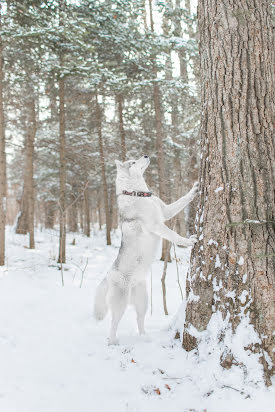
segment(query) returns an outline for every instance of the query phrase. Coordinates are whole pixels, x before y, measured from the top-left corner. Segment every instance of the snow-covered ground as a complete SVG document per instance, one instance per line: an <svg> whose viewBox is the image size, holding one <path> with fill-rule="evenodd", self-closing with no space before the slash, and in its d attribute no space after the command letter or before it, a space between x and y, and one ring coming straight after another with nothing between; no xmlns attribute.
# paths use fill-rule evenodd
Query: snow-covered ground
<svg viewBox="0 0 275 412"><path fill-rule="evenodd" d="M92 316L93 295L96 287L117 255L120 241L118 232L113 234L113 246L105 246L104 233L93 233L90 239L80 235L69 234L67 238L67 263L64 268L64 288L61 283L61 273L56 262L58 251L58 237L55 231L36 231L36 250L28 250L28 237L15 234L12 228L7 228L7 265L0 269L0 412L160 412L164 411L179 412L273 411L275 402L273 389L258 389L252 385L242 388L237 380L229 385L220 385L221 370L211 370L211 364L205 358L205 364L198 365L194 356L185 352L181 347L179 340L174 340L174 328L169 328L182 302L178 285L175 260L168 265L167 282L167 300L169 316L163 314L161 279L163 263L156 260L152 269L153 313L149 309L146 319L147 335L145 339L138 336L134 312L129 307L119 327L118 335L120 344L116 346L107 346L107 338L110 320L109 315L102 323L97 323ZM181 283L183 287L190 254L189 249L177 249ZM80 288L82 273L87 263L81 288ZM71 245L74 236L77 245Z"/></svg>

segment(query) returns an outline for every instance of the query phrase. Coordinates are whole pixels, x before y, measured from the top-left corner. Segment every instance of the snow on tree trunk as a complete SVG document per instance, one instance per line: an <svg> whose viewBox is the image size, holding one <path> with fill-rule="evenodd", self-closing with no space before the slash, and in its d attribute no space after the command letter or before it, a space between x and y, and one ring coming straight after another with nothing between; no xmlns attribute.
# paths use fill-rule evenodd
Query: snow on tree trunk
<svg viewBox="0 0 275 412"><path fill-rule="evenodd" d="M220 364L227 369L234 365L244 368L253 353L263 365L265 380L269 385L273 369L272 335L274 328L275 313L274 306L274 251L275 247L274 224L274 146L272 140L272 109L274 102L274 78L272 72L274 65L274 49L271 18L269 2L258 1L254 2L241 0L234 2L228 0L220 1L200 0L198 8L202 86L201 160L200 179L200 199L196 223L199 240L193 250L187 282L188 295L182 345L188 352L197 347L199 354L201 345L216 334L217 345L220 349ZM238 337L236 347L233 343L234 337ZM208 344L209 356L212 349Z"/></svg>

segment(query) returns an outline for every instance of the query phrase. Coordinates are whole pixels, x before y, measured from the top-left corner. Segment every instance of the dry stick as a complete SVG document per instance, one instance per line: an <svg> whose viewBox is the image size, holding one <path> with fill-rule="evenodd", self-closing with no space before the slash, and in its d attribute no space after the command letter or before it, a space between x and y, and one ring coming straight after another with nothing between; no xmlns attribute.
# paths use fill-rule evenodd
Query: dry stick
<svg viewBox="0 0 275 412"><path fill-rule="evenodd" d="M151 284L151 315L152 317L153 309L153 303L152 288L152 267L151 269L151 280L150 278Z"/></svg>
<svg viewBox="0 0 275 412"><path fill-rule="evenodd" d="M165 256L163 272L161 279L163 296L163 303L164 311L165 315L168 315L167 303L166 298L166 286L165 281L167 270L167 266L168 262L169 252L171 247L171 243L169 241Z"/></svg>
<svg viewBox="0 0 275 412"><path fill-rule="evenodd" d="M177 257L176 252L175 245L173 242L173 247L174 251L176 264L177 274L177 281L180 291L182 299L183 301L183 294L182 289L180 283L179 275L179 271Z"/></svg>
<svg viewBox="0 0 275 412"><path fill-rule="evenodd" d="M165 281L166 277L168 260L169 254L171 247L171 242L168 242L168 244L165 256L164 263L163 274L161 279L163 296L163 303L165 315L168 315L167 305L166 296L166 286ZM173 231L175 228L176 222L176 218L173 218L171 226Z"/></svg>
<svg viewBox="0 0 275 412"><path fill-rule="evenodd" d="M84 268L82 271L82 275L80 285L80 289L82 286L83 281L84 277L84 274L88 264L88 258L87 258L85 267Z"/></svg>

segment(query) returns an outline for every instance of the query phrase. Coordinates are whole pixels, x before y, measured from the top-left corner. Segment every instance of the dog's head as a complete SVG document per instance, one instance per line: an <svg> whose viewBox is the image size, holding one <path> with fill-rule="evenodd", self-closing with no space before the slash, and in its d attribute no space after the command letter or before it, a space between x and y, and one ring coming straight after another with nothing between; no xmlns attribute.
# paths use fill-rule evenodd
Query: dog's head
<svg viewBox="0 0 275 412"><path fill-rule="evenodd" d="M150 162L149 156L145 155L140 158L141 159L135 160L130 160L123 162L121 162L117 160L115 161L117 168L117 178L120 179L131 179L129 180L136 179L142 177L143 174L146 169L149 166Z"/></svg>

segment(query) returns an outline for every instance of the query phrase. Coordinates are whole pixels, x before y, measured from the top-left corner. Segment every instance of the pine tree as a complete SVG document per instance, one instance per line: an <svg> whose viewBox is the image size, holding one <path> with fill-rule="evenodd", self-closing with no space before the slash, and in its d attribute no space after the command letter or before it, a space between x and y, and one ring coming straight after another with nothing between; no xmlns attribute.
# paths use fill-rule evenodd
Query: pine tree
<svg viewBox="0 0 275 412"><path fill-rule="evenodd" d="M188 296L182 346L189 352L206 342L206 329L208 338L215 346L208 345L209 352L220 350L220 364L226 368L236 365L245 370L248 356L257 353L263 366L266 383L271 384L273 354L272 345L274 322L274 249L275 245L274 230L274 157L273 144L272 103L274 88L272 73L274 62L271 14L268 2L258 2L257 8L247 8L247 3L241 0L237 3L213 1L200 1L198 7L202 82L202 104L200 189L201 193L196 224L199 240L193 250L188 278ZM232 343L234 335L238 337L240 347L237 352ZM221 24L212 24L217 15ZM262 27L265 27L264 34L259 36ZM215 323L216 336L211 327Z"/></svg>

